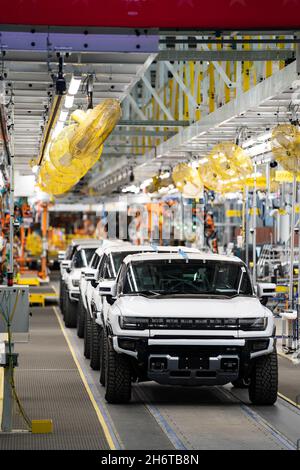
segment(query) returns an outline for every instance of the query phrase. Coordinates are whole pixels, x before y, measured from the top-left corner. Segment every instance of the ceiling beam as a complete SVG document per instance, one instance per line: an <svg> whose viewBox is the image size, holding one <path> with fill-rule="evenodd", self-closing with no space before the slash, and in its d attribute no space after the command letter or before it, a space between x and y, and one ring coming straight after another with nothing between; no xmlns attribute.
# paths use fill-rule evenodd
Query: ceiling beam
<svg viewBox="0 0 300 470"><path fill-rule="evenodd" d="M126 120L122 119L124 120L119 121L118 126L131 126L140 127L181 127L188 126L190 125L189 121L181 120L149 120L145 121L141 120Z"/></svg>
<svg viewBox="0 0 300 470"><path fill-rule="evenodd" d="M158 61L273 61L290 60L295 59L295 51L281 49L279 50L252 50L248 51L244 50L211 50L207 51L199 50L165 50L160 52L157 58Z"/></svg>
<svg viewBox="0 0 300 470"><path fill-rule="evenodd" d="M127 129L129 130L123 129L117 129L113 131L112 136L133 136L154 137L158 137L162 136L167 137L175 135L176 133L175 131L159 130L153 130L133 129Z"/></svg>

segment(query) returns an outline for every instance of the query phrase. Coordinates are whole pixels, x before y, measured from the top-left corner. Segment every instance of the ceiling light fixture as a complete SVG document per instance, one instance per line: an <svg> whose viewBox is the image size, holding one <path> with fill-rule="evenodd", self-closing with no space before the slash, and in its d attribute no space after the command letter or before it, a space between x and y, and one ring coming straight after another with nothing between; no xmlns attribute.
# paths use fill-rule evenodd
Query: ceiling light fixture
<svg viewBox="0 0 300 470"><path fill-rule="evenodd" d="M59 122L63 122L64 123L67 119L68 115L68 111L66 111L62 110L59 117Z"/></svg>
<svg viewBox="0 0 300 470"><path fill-rule="evenodd" d="M81 77L75 76L73 75L70 82L68 90L68 94L71 95L76 95L79 89L81 82Z"/></svg>
<svg viewBox="0 0 300 470"><path fill-rule="evenodd" d="M68 95L70 94L66 95L65 102L64 104L65 108L69 109L72 108L74 101L74 95Z"/></svg>

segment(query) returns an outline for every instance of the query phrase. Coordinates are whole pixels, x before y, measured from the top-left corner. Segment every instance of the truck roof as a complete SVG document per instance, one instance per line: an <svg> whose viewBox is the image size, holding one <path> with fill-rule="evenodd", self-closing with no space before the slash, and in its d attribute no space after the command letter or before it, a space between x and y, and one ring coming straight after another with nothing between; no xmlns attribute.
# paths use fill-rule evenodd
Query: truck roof
<svg viewBox="0 0 300 470"><path fill-rule="evenodd" d="M162 253L160 252L167 253L177 253L181 248L188 253L199 253L199 250L194 248L190 248L171 246L165 246L143 245L133 245L127 242L123 244L113 244L103 249L102 252L108 254L112 252L116 253L129 251L132 252L136 251L138 255L138 253L142 252L149 253L147 252ZM102 250L100 249L99 252Z"/></svg>
<svg viewBox="0 0 300 470"><path fill-rule="evenodd" d="M94 248L96 249L102 245L102 242L99 240L90 240L90 242L88 243L83 243L85 244L79 243L81 244L77 245L76 250L78 250L90 248Z"/></svg>
<svg viewBox="0 0 300 470"><path fill-rule="evenodd" d="M235 256L222 255L210 253L202 252L190 252L186 251L184 247L181 247L182 253L164 253L160 252L146 253L140 253L129 255L124 259L124 263L128 263L136 261L165 260L169 259L174 260L184 260L186 257L191 260L204 260L211 261L236 262L241 263L242 261L241 259Z"/></svg>
<svg viewBox="0 0 300 470"><path fill-rule="evenodd" d="M73 239L72 240L70 244L71 245L75 246L80 245L84 245L88 244L92 242L98 243L99 246L104 241L92 238L87 238L79 239L81 238L75 239L77 238Z"/></svg>

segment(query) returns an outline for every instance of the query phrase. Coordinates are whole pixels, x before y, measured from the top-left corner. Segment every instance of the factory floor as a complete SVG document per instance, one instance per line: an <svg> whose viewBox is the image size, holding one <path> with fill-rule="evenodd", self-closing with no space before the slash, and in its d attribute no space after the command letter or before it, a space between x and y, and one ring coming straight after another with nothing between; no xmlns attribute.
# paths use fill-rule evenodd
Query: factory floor
<svg viewBox="0 0 300 470"><path fill-rule="evenodd" d="M99 382L99 372L90 370L89 363L83 356L83 341L78 338L75 329L65 329L59 308L55 305L44 307L32 307L30 343L15 345L19 355L19 366L16 370L17 389L25 409L31 419L53 419L53 434L33 434L26 432L17 432L10 435L0 434L0 450L11 449L144 449L148 450L197 449L295 449L300 438L300 410L295 403L300 392L300 366L293 365L287 358L279 357L279 366L280 395L274 407L254 407L249 403L247 390L235 390L231 386L191 388L162 386L152 382L133 385L133 401L127 405L108 405L104 398L104 389ZM14 415L14 429L26 429L16 409Z"/></svg>

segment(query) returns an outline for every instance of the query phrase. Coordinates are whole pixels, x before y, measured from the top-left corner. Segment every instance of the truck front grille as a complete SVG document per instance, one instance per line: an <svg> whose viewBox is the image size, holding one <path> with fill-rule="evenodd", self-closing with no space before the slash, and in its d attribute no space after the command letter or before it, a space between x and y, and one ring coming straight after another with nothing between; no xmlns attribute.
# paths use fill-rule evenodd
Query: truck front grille
<svg viewBox="0 0 300 470"><path fill-rule="evenodd" d="M227 330L235 330L239 329L239 323L238 319L234 318L161 318L151 318L149 321L149 329L165 329L204 330L212 330L216 329Z"/></svg>

